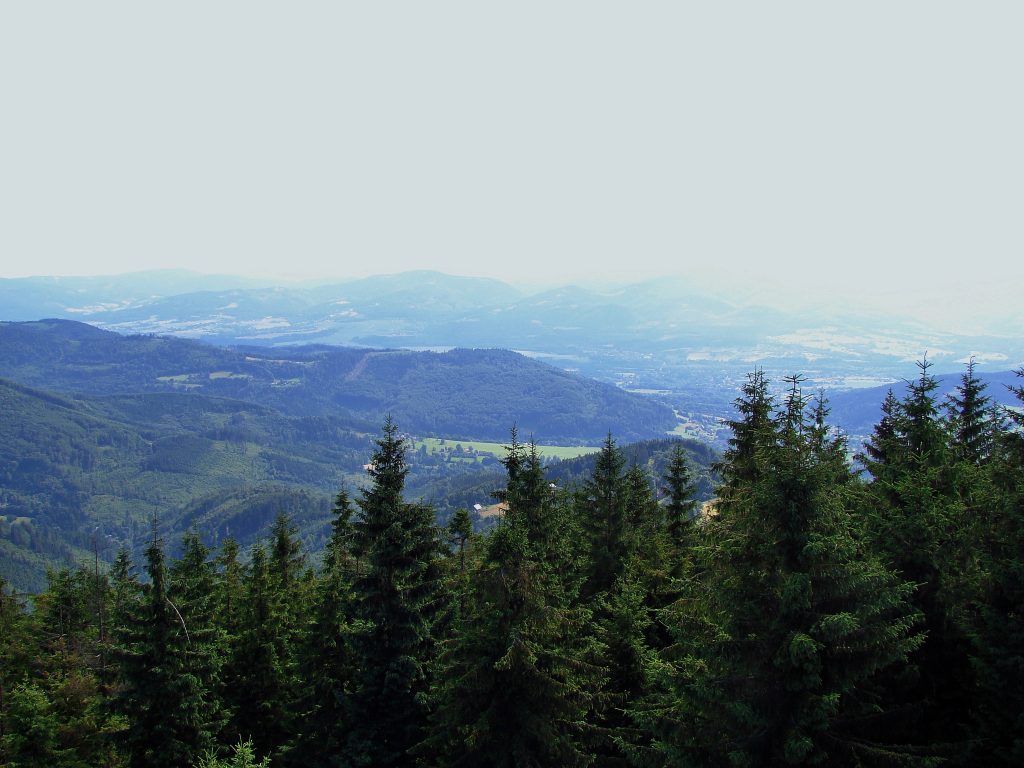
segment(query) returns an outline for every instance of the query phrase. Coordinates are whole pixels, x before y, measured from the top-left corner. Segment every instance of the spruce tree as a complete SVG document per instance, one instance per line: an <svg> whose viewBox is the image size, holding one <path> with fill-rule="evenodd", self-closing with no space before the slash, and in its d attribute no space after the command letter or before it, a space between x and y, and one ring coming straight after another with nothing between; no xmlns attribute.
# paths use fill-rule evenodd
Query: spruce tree
<svg viewBox="0 0 1024 768"><path fill-rule="evenodd" d="M313 593L312 618L304 639L301 668L303 684L303 693L298 705L301 712L299 736L287 755L289 764L325 766L341 764L350 713L346 709L356 670L352 643L353 621L353 590L354 562L351 554L353 510L346 491L342 489L336 496L332 510L331 534L323 556L323 565Z"/></svg>
<svg viewBox="0 0 1024 768"><path fill-rule="evenodd" d="M634 463L625 474L626 500L625 529L632 534L641 531L646 532L656 530L664 525L662 511L653 495L651 477L645 469ZM628 547L632 547L636 542L629 542Z"/></svg>
<svg viewBox="0 0 1024 768"><path fill-rule="evenodd" d="M142 587L142 598L139 603L129 606L117 653L121 670L121 685L115 702L118 710L129 720L125 738L131 766L156 768L189 765L214 744L209 716L211 693L190 669L189 656L192 642L188 625L181 610L171 599L162 542L155 536L145 551L147 573L151 582Z"/></svg>
<svg viewBox="0 0 1024 768"><path fill-rule="evenodd" d="M665 606L673 593L672 581L676 578L687 556L673 539L669 510L670 504L660 504L654 495L650 476L642 467L635 465L627 472L626 481L628 491L627 522L628 551L622 578L639 580L645 593L644 602L651 612Z"/></svg>
<svg viewBox="0 0 1024 768"><path fill-rule="evenodd" d="M224 724L223 709L221 701L221 670L226 652L226 639L217 622L217 613L214 564L210 558L210 553L197 532L191 531L184 536L182 556L170 566L168 597L179 613L183 628L187 630L187 640L183 662L183 673L193 677L203 696L194 703L196 708L195 715L216 738Z"/></svg>
<svg viewBox="0 0 1024 768"><path fill-rule="evenodd" d="M0 576L0 764L10 759L10 751L3 746L5 736L13 732L15 728L10 719L10 697L15 687L28 679L34 657L39 651L36 639L38 634L34 630L24 601L13 594L4 580Z"/></svg>
<svg viewBox="0 0 1024 768"><path fill-rule="evenodd" d="M671 764L720 765L864 765L909 757L896 746L883 744L871 734L871 719L881 716L876 691L883 675L901 667L922 639L913 629L916 615L908 602L913 586L896 578L859 541L849 508L858 488L850 469L841 463L841 438L822 442L801 391L799 378L793 376L784 410L767 420L760 408L741 409L741 423L722 472L729 487L720 497L718 516L706 523L699 552L701 561L691 591L665 614L675 625L677 644L651 663L650 672L662 687L635 711L638 720L653 736L651 750ZM767 381L753 378L752 395L763 404ZM737 450L743 444L757 450Z"/></svg>
<svg viewBox="0 0 1024 768"><path fill-rule="evenodd" d="M609 433L597 456L594 469L590 478L583 488L579 498L580 503L579 516L586 524L590 540L590 564L588 578L584 588L584 597L591 596L607 591L616 580L623 566L627 549L626 519L627 515L628 491L624 475L625 460Z"/></svg>
<svg viewBox="0 0 1024 768"><path fill-rule="evenodd" d="M88 575L81 569L75 570L63 569L48 572L47 589L34 601L40 620L40 628L46 637L51 656L59 665L62 674L80 665L89 645L92 613L89 603Z"/></svg>
<svg viewBox="0 0 1024 768"><path fill-rule="evenodd" d="M298 611L301 604L302 577L305 566L305 557L297 530L286 513L280 512L276 517L271 532L270 556L268 564L269 572L275 583L275 589L280 593L283 605L289 612ZM289 616L290 620L295 621L297 616Z"/></svg>
<svg viewBox="0 0 1024 768"><path fill-rule="evenodd" d="M55 753L50 762L56 766L106 763L112 756L111 734L119 728L104 700L105 686L102 678L110 648L100 628L106 628L107 576L93 569L80 568L74 571L66 569L48 573L48 588L35 599L34 634L40 639L33 650L35 656L36 680L24 703L43 702L39 710L41 717L59 722L59 758Z"/></svg>
<svg viewBox="0 0 1024 768"><path fill-rule="evenodd" d="M508 485L502 495L508 506L500 525L488 536L483 557L472 574L467 613L473 618L451 642L443 658L442 690L431 739L420 750L437 756L436 762L445 766L499 766L586 765L590 759L583 743L584 719L601 680L597 649L587 630L591 612L578 604L579 579L566 577L572 531L558 525L570 508L565 497L553 494L545 479L535 446L524 456L513 444L507 461Z"/></svg>
<svg viewBox="0 0 1024 768"><path fill-rule="evenodd" d="M359 497L360 515L354 526L355 551L361 560L361 572L353 587L354 614L360 625L352 636L357 668L350 705L347 757L352 765L405 766L415 762L409 750L423 739L428 712L428 666L433 650L430 625L438 609L436 560L440 551L433 510L425 505L405 502L402 494L408 469L405 460L405 445L390 417L386 422L368 471L373 483Z"/></svg>
<svg viewBox="0 0 1024 768"><path fill-rule="evenodd" d="M947 417L951 428L953 449L959 459L975 466L979 465L989 457L992 451L998 434L999 416L989 397L985 393L987 386L975 373L975 361L973 356L967 364L966 369L955 392L947 397Z"/></svg>
<svg viewBox="0 0 1024 768"><path fill-rule="evenodd" d="M301 679L300 660L301 649L306 639L310 620L309 609L316 601L313 572L306 567L306 558L297 530L286 513L279 512L271 529L267 567L271 592L279 623L280 639L278 646L278 667L281 673L276 694L279 709L285 713L281 731L292 742L299 727L299 715L303 684ZM282 752L274 755L276 762L287 767L293 764L285 753L288 748L286 743L279 746Z"/></svg>
<svg viewBox="0 0 1024 768"><path fill-rule="evenodd" d="M655 608L662 596L657 592L660 582L652 577L650 564L634 551L627 558L623 569L609 591L600 595L594 609L595 637L601 650L600 661L603 673L600 689L593 698L590 719L593 732L588 740L598 763L606 766L626 765L637 744L646 741L642 730L635 727L629 713L648 690L648 672L655 646L661 642L653 621Z"/></svg>
<svg viewBox="0 0 1024 768"><path fill-rule="evenodd" d="M245 570L239 558L240 550L238 542L232 537L227 537L222 542L216 563L219 570L215 583L214 598L216 608L215 612L219 627L227 642L233 641L241 632L245 602L244 596L245 588Z"/></svg>
<svg viewBox="0 0 1024 768"><path fill-rule="evenodd" d="M22 682L13 687L6 695L4 701L4 727L0 734L0 765L22 768L72 768L83 764L76 760L72 752L61 744L61 719L46 694L36 683Z"/></svg>
<svg viewBox="0 0 1024 768"><path fill-rule="evenodd" d="M292 656L280 594L270 573L266 552L260 544L254 544L250 552L250 563L244 586L245 600L239 633L230 644L230 656L225 667L225 694L232 717L225 731L228 742L252 740L259 754L276 756L280 754L293 734L292 687L295 671L290 667Z"/></svg>
<svg viewBox="0 0 1024 768"><path fill-rule="evenodd" d="M447 526L449 541L457 548L460 573L465 573L466 567L466 546L473 533L472 522L468 512L465 508L458 508Z"/></svg>
<svg viewBox="0 0 1024 768"><path fill-rule="evenodd" d="M954 756L963 753L968 738L969 704L964 696L974 689L968 633L969 607L977 594L979 576L974 534L956 469L956 454L950 449L949 431L940 416L935 394L939 384L929 371L931 364L926 358L918 363L919 377L909 384L884 443L886 455L884 464L868 464L873 474L870 488L877 506L865 519L876 552L906 580L917 585L911 602L924 615L925 642L910 656L914 672L890 687L888 705L902 707L907 717L892 730L936 752Z"/></svg>
<svg viewBox="0 0 1024 768"><path fill-rule="evenodd" d="M110 571L110 636L116 638L119 632L123 633L141 597L141 587L136 577L128 548L121 547L116 555Z"/></svg>
<svg viewBox="0 0 1024 768"><path fill-rule="evenodd" d="M999 438L991 463L993 482L998 491L988 533L989 575L979 602L974 632L975 645L974 662L979 692L974 728L978 738L970 756L976 765L1017 766L1024 764L1024 434L1018 430L1005 429ZM1009 411L1006 416L1018 425L1024 426L1024 418L1019 411ZM1024 406L1024 388L1011 388ZM1024 368L1017 375L1024 377Z"/></svg>
<svg viewBox="0 0 1024 768"><path fill-rule="evenodd" d="M695 499L696 488L693 479L693 475L684 449L680 446L675 446L672 452L669 466L664 479L666 486L668 502L665 506L665 513L667 517L667 526L670 539L677 552L681 553L688 548L692 528L697 510L697 503Z"/></svg>
<svg viewBox="0 0 1024 768"><path fill-rule="evenodd" d="M948 446L943 425L940 421L935 393L939 386L938 380L928 372L933 365L925 356L917 365L919 373L918 379L908 383L908 394L903 401L901 410L904 417L901 424L903 441L912 461L931 467L941 467L946 463Z"/></svg>
<svg viewBox="0 0 1024 768"><path fill-rule="evenodd" d="M601 659L604 677L600 690L593 700L591 749L600 765L625 765L647 738L634 724L630 714L648 691L648 669L653 654L669 642L663 626L657 619L658 612L676 598L678 579L686 561L685 544L673 542L673 533L680 537L681 529L672 530L667 505L659 505L653 496L650 477L640 466L634 466L624 475L627 495L624 541L626 546L617 578L606 592L597 595L592 606L595 636L602 650Z"/></svg>

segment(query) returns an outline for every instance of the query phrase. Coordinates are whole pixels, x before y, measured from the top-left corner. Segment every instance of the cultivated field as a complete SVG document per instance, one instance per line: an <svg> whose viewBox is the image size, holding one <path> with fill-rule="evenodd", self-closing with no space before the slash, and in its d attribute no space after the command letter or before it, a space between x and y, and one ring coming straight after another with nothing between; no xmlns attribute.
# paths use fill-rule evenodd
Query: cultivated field
<svg viewBox="0 0 1024 768"><path fill-rule="evenodd" d="M488 442L447 438L422 438L413 441L414 450L418 451L423 445L429 454L444 452L456 457L472 458L475 456L481 458L486 455L492 456L496 458L504 458L506 454L505 445L501 443ZM600 448L587 446L561 446L537 445L538 451L545 458L569 459L597 452Z"/></svg>

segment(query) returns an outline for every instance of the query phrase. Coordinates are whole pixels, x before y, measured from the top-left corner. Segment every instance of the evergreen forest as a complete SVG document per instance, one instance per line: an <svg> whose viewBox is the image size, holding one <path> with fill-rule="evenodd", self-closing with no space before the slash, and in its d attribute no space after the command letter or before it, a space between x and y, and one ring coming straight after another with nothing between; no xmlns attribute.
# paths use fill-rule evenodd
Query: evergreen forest
<svg viewBox="0 0 1024 768"><path fill-rule="evenodd" d="M278 514L269 537L245 548L229 536L212 552L196 529L170 543L155 529L140 559L123 550L112 564L51 571L45 590L31 598L0 588L0 766L183 768L415 766L521 768L552 766L1020 766L1024 756L1024 410L997 406L969 364L954 395L941 401L926 360L903 396L890 393L869 439L856 455L829 422L828 404L790 376L780 397L762 372L750 373L737 398L713 502L698 503L697 470L681 445L658 477L635 465L609 434L586 476L554 483L535 446L512 430L503 463L498 524L480 532L464 508L439 523L433 507L407 498L408 446L388 417L369 462L364 488L337 490L322 559L307 551L289 514ZM1012 388L1024 408L1024 385Z"/></svg>

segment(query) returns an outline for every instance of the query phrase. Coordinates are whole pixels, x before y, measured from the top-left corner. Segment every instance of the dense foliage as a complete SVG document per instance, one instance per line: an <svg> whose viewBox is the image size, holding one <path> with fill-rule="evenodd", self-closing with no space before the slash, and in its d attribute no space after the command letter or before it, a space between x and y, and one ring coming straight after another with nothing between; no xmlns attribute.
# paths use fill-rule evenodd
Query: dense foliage
<svg viewBox="0 0 1024 768"><path fill-rule="evenodd" d="M442 529L430 507L406 500L407 446L389 420L369 462L367 486L352 499L344 489L334 499L324 557L315 568L290 517L281 513L247 555L231 537L211 553L196 533L185 535L178 558L169 557L158 531L152 532L139 569L123 551L111 568L51 571L47 589L30 601L0 589L0 766L51 766L531 766L1020 765L1024 757L1024 446L1021 412L996 408L969 366L954 397L938 403L926 361L904 398L888 397L882 418L855 467L842 436L829 427L827 404L806 396L796 376L776 401L763 374L754 373L741 391L714 503L699 505L695 497L698 474L686 450L658 453L658 462L631 463L610 434L580 480L554 483L533 445L522 445L514 431L506 454L498 524L474 533L469 512L456 513Z"/></svg>

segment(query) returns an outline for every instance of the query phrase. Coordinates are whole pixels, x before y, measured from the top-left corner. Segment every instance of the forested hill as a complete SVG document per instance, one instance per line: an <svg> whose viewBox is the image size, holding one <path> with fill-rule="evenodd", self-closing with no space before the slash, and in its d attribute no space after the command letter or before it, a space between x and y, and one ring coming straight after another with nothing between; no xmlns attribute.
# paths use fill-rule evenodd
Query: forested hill
<svg viewBox="0 0 1024 768"><path fill-rule="evenodd" d="M700 446L657 441L622 451L610 439L588 460L544 467L538 452L511 438L498 488L502 523L476 532L466 509L439 527L432 508L406 492L413 446L388 422L368 459L374 470L365 492L333 499L329 540L316 560L287 515L277 516L267 537L247 548L226 537L211 548L196 534L186 534L179 556L156 531L139 552L120 551L108 573L90 568L54 570L37 596L12 595L0 577L0 765L183 768L354 766L635 766L822 766L841 768L1020 766L1024 741L1024 572L1024 411L998 412L970 371L948 418L941 416L935 382L925 364L903 400L890 399L864 450L865 475L848 462L848 446L795 376L781 404L763 373L754 372L740 390L729 449L720 457L714 509L699 513ZM577 469L578 485L561 486L555 468ZM668 450L668 467L657 479L650 470ZM78 411L72 403L49 397L54 411ZM1024 386L1015 386L1015 399L1024 407Z"/></svg>
<svg viewBox="0 0 1024 768"><path fill-rule="evenodd" d="M0 382L0 574L20 589L41 589L48 567L83 559L98 545L101 559L112 558L116 543L132 546L145 539L154 524L174 543L190 526L200 529L210 544L229 534L246 546L264 536L277 511L289 511L310 551L319 551L326 537L327 507L339 487L359 488L381 423L388 412L406 435L507 441L511 425L545 443L596 444L611 431L623 443L663 433L675 424L671 411L654 401L576 376L505 350L456 350L445 354L318 347L281 350L221 348L186 339L120 335L75 322L59 320L0 324L0 371L9 379ZM472 488L472 503L489 503L494 483L481 476L497 467L497 458L437 456L417 451L408 484L411 490L434 504L442 520Z"/></svg>
<svg viewBox="0 0 1024 768"><path fill-rule="evenodd" d="M523 434L532 434L541 442L594 443L610 431L625 442L663 435L677 424L671 409L664 404L561 370L510 351L458 349L443 353L308 346L282 348L222 348L186 339L149 336L124 336L72 321L48 320L22 323L0 323L0 368L7 378L26 385L65 392L98 395L156 392L198 393L259 403L293 416L330 415L376 425L389 413L407 431L424 435L459 436L502 441L515 423Z"/></svg>
<svg viewBox="0 0 1024 768"><path fill-rule="evenodd" d="M0 380L0 577L22 590L42 590L47 569L90 558L95 545L101 560L110 560L119 545L137 550L156 526L174 547L185 530L197 529L211 546L230 534L246 547L266 536L277 512L288 512L308 550L318 553L326 539L329 501L341 487L355 491L368 481L364 466L372 453L380 425L365 425L332 416L287 416L265 406L195 393L163 392L101 396L55 394ZM458 507L492 503L500 463L488 454L470 458L411 450L408 490L433 505L442 523ZM679 441L657 440L626 447L630 462L642 463L655 478L663 472L667 449ZM583 480L593 467L592 457L553 464L551 477L560 484ZM704 491L713 454L700 443L687 443Z"/></svg>
<svg viewBox="0 0 1024 768"><path fill-rule="evenodd" d="M246 544L262 535L280 510L292 514L308 545L315 549L322 543L329 500L342 484L352 484L373 445L368 436L329 416L292 419L256 405L198 395L150 394L87 398L56 395L0 380L0 576L20 589L37 590L45 583L46 567L64 565L90 555L95 545L102 560L110 560L118 545L133 547L152 531L154 524L173 541L187 528L198 527L211 543L230 533Z"/></svg>

